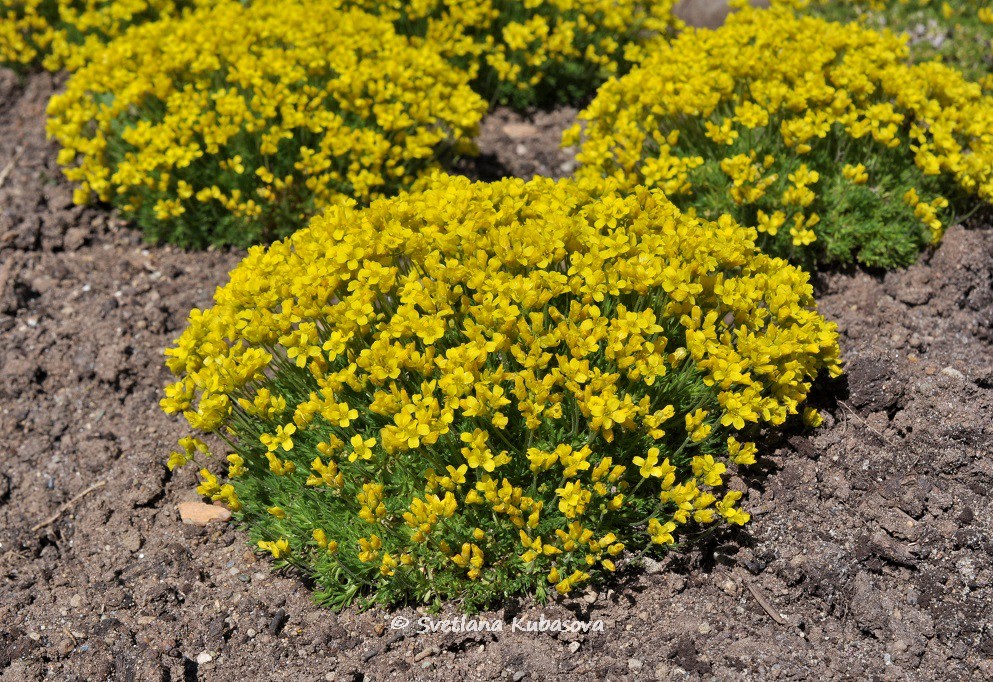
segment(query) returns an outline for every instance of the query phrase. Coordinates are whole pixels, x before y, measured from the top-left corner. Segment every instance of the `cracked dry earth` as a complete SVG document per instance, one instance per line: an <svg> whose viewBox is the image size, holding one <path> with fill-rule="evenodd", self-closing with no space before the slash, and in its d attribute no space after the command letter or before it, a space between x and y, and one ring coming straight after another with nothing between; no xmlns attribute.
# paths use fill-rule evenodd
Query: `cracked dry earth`
<svg viewBox="0 0 993 682"><path fill-rule="evenodd" d="M159 353L180 330L190 307L204 306L241 254L213 251L194 253L143 245L138 235L104 210L75 208L43 133L44 103L58 82L45 74L20 82L7 71L0 76L0 313L0 681L109 680L714 680L741 679L980 680L993 678L991 490L993 486L993 235L989 219L951 229L940 248L906 271L880 276L859 271L821 277L821 309L842 329L847 377L819 387L815 400L825 411L825 425L813 434L794 433L770 448L748 483L753 522L736 534L714 536L662 561L627 571L603 590L541 607L525 599L483 617L503 619L503 632L422 634L388 627L397 614L416 621L414 609L329 612L312 604L306 584L295 574L275 575L247 549L245 534L227 525L198 528L181 525L176 504L192 497L192 471L170 476L162 462L183 428L157 410L158 392L167 379ZM560 111L523 119L499 112L488 121L482 137L488 174L568 173L570 159L555 144L572 113ZM602 620L605 631L585 634L511 632L512 618Z"/></svg>

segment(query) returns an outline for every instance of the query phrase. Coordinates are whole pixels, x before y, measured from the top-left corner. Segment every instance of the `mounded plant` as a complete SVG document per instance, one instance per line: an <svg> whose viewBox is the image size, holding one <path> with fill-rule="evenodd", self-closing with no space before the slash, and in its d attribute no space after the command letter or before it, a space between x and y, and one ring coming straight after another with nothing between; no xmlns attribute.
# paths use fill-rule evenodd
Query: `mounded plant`
<svg viewBox="0 0 993 682"><path fill-rule="evenodd" d="M87 55L111 39L124 33L130 26L176 15L204 0L0 0L0 64L21 68L40 64L52 72L66 67L72 71L85 63Z"/></svg>
<svg viewBox="0 0 993 682"><path fill-rule="evenodd" d="M515 179L489 184L440 175L426 191L375 201L367 209L336 205L285 241L253 248L216 295L213 308L191 312L188 327L166 354L175 380L160 403L167 413L183 414L194 431L169 458L170 470L192 463L198 471L200 495L227 504L277 566L293 565L314 578L324 602L340 607L360 596L382 603L459 599L471 609L513 593L564 594L649 551L664 549L704 527L749 520L728 480L737 467L755 462L754 435L799 413L816 425L817 412L801 406L816 375L840 373L836 328L817 314L807 273L755 249L756 232L724 217L713 223L682 214L657 190L618 191L611 183Z"/></svg>
<svg viewBox="0 0 993 682"><path fill-rule="evenodd" d="M459 152L469 152L486 104L468 85L468 78L429 46L414 47L385 20L357 10L339 11L318 0L257 0L248 7L226 0L176 18L139 26L108 45L98 57L70 77L65 92L51 99L47 131L63 145L58 158L67 178L78 183L77 202L99 199L113 204L143 228L150 239L190 246L213 244L245 245L289 235L324 207L349 197L362 203L409 188Z"/></svg>
<svg viewBox="0 0 993 682"><path fill-rule="evenodd" d="M911 264L923 248L940 240L946 223L993 198L993 99L953 68L935 62L907 63L907 46L896 35L796 15L781 9L739 11L720 30L687 31L669 44L658 44L637 70L605 84L580 118L582 124L566 132L563 144L580 144L578 176L617 178L626 188L643 184L660 188L680 207L710 218L727 213L740 223L758 228L760 248L804 265L855 260L869 266L891 268Z"/></svg>
<svg viewBox="0 0 993 682"><path fill-rule="evenodd" d="M969 78L980 80L988 90L993 90L993 5L975 0L773 0L773 4L789 6L834 21L857 21L869 28L891 30L908 36L908 44L914 60L940 59L961 69Z"/></svg>
<svg viewBox="0 0 993 682"><path fill-rule="evenodd" d="M392 20L398 31L434 45L452 64L471 73L476 89L491 102L506 103L521 108L537 104L575 103L593 94L597 86L612 75L626 71L639 54L638 45L649 39L669 35L683 24L671 12L677 0L420 0L337 0L347 6L357 6Z"/></svg>

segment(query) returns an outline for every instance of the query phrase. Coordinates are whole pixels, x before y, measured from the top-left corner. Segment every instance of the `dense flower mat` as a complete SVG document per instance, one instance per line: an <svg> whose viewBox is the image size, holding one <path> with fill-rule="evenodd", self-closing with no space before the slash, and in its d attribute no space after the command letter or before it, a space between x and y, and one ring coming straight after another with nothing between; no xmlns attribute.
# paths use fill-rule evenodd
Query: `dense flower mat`
<svg viewBox="0 0 993 682"><path fill-rule="evenodd" d="M110 43L100 57L71 75L64 93L54 97L49 107L49 132L63 145L59 157L68 178L79 183L76 199L82 203L93 196L116 205L152 238L189 246L256 243L291 234L321 208L346 198L364 203L414 185L456 151L469 151L487 104L469 88L467 74L453 68L429 46L413 47L384 20L359 11L330 10L322 0L256 0L247 8L236 2L221 2L174 19L147 24Z"/></svg>
<svg viewBox="0 0 993 682"><path fill-rule="evenodd" d="M657 191L618 192L609 185L540 179L471 184L466 178L439 176L426 192L376 201L367 210L335 205L290 239L252 250L207 311L193 310L188 328L167 353L175 380L161 403L168 412L183 413L193 428L225 442L212 458L199 435L183 438L169 468L196 461L200 493L231 506L261 548L315 576L328 603L341 606L362 593L379 602L460 598L469 608L520 591L564 593L650 548L670 545L687 532L718 523L744 523L749 515L737 508L742 492L726 487L732 470L755 461L754 433L798 413L817 374L839 372L837 330L816 313L807 274L754 248L755 232L724 217L713 223L683 215Z"/></svg>
<svg viewBox="0 0 993 682"><path fill-rule="evenodd" d="M640 66L625 77L607 82L580 118L585 125L568 131L565 143L581 143L579 177L614 177L630 188L641 185L660 188L681 207L712 218L725 213L759 230L761 248L803 264L857 260L869 266L892 267L910 265L924 246L939 239L953 217L993 198L993 99L954 69L937 62L908 63L905 42L895 35L811 18L798 18L787 10L743 10L732 15L722 29L687 31L669 44L659 44Z"/></svg>

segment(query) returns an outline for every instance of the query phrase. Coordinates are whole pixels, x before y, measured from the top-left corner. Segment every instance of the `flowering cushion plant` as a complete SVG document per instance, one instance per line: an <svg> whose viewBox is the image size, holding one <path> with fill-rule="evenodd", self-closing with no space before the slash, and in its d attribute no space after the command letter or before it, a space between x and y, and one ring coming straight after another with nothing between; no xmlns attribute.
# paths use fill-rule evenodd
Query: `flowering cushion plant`
<svg viewBox="0 0 993 682"><path fill-rule="evenodd" d="M40 64L53 72L65 67L74 70L86 62L86 56L109 40L125 32L130 26L178 14L203 0L0 0L0 64L18 67Z"/></svg>
<svg viewBox="0 0 993 682"><path fill-rule="evenodd" d="M910 264L924 246L937 241L953 216L993 199L993 99L951 67L935 62L908 64L905 42L891 34L794 15L788 10L740 10L716 31L688 31L669 44L661 44L629 75L606 83L580 118L586 125L568 130L563 143L581 144L579 177L613 177L630 187L642 184L662 188L677 205L712 218L727 212L739 222L758 228L760 247L805 265L856 260L866 265L888 268Z"/></svg>
<svg viewBox="0 0 993 682"><path fill-rule="evenodd" d="M560 102L576 102L592 94L603 80L628 68L638 53L638 45L650 38L668 35L682 25L671 11L677 0L419 0L336 0L344 6L356 6L394 21L397 31L433 45L456 66L471 73L476 89L490 101L512 104L517 107Z"/></svg>
<svg viewBox="0 0 993 682"><path fill-rule="evenodd" d="M194 431L168 459L171 470L195 462L201 495L225 502L278 564L293 564L314 577L326 602L340 607L362 594L382 603L459 598L471 609L513 592L565 593L643 552L672 545L689 530L721 523L744 524L750 516L738 507L742 492L727 487L731 471L755 461L754 433L799 413L815 376L840 372L836 328L816 313L807 274L754 248L756 233L724 217L713 223L681 214L659 191L620 192L610 183L539 180L473 184L465 178L438 176L426 191L376 201L368 208L332 206L305 229L267 248L254 247L216 295L213 308L191 313L188 327L166 355L176 381L167 388L161 407L185 417ZM210 458L210 438L224 446Z"/></svg>
<svg viewBox="0 0 993 682"><path fill-rule="evenodd" d="M787 6L834 21L857 21L868 28L887 29L907 35L911 53L916 60L938 58L959 68L969 77L981 81L988 90L993 90L993 7L988 3L969 0L773 0L772 4Z"/></svg>
<svg viewBox="0 0 993 682"><path fill-rule="evenodd" d="M458 152L468 152L487 104L469 88L468 78L428 46L413 47L385 21L357 10L339 11L318 0L258 0L247 7L225 0L175 19L139 26L108 45L98 58L72 75L64 93L54 97L49 106L49 131L63 146L58 158L68 179L79 182L76 198L80 203L95 198L115 204L152 238L196 247L209 243L245 245L290 234L321 208L347 197L364 202L408 188Z"/></svg>

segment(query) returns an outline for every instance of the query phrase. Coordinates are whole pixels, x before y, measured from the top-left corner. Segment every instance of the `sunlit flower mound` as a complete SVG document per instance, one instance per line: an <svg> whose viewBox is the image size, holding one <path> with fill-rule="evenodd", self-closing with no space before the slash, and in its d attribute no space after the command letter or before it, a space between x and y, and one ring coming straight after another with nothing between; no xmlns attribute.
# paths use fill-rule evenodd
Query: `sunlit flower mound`
<svg viewBox="0 0 993 682"><path fill-rule="evenodd" d="M668 35L682 24L671 11L677 0L417 0L335 0L345 6L357 6L392 20L399 32L429 41L456 66L471 72L477 90L487 99L520 107L559 102L577 102L593 93L601 81L629 67L640 43L651 38Z"/></svg>
<svg viewBox="0 0 993 682"><path fill-rule="evenodd" d="M857 21L870 28L890 30L907 35L912 56L916 59L939 58L961 69L971 78L983 80L988 90L993 90L993 4L979 0L773 0L773 4L789 6L835 21Z"/></svg>
<svg viewBox="0 0 993 682"><path fill-rule="evenodd" d="M0 0L0 65L20 67L40 64L53 72L67 66L70 70L81 67L89 53L133 25L177 15L183 10L197 4L205 4L205 0Z"/></svg>
<svg viewBox="0 0 993 682"><path fill-rule="evenodd" d="M335 205L297 234L268 248L255 247L216 294L214 308L192 311L188 327L166 356L177 381L166 389L163 409L184 415L194 431L169 458L170 469L195 462L201 495L226 503L247 526L257 547L315 577L325 602L340 607L360 595L385 603L458 598L469 609L513 593L567 593L646 551L658 551L713 524L744 524L750 516L738 506L743 491L728 488L731 472L756 460L756 431L780 425L800 410L815 375L840 373L836 328L817 313L805 272L755 250L755 232L725 218L713 223L684 216L656 190L626 193L549 179L474 184L463 178L440 176L426 192L376 201L367 210ZM207 442L225 443L209 457ZM817 412L806 409L807 423L817 423Z"/></svg>
<svg viewBox="0 0 993 682"><path fill-rule="evenodd" d="M811 18L800 18L782 10L741 10L717 31L688 31L669 44L661 44L629 75L606 83L580 118L586 125L568 130L564 143L581 144L579 176L618 178L627 188L642 184L661 188L679 207L713 218L726 212L743 224L758 228L760 247L799 264L858 261L866 265L889 268L911 264L922 249L940 239L947 224L993 198L993 99L954 69L937 62L908 63L906 44L895 35Z"/></svg>
<svg viewBox="0 0 993 682"><path fill-rule="evenodd" d="M244 245L288 235L322 208L348 197L363 203L407 189L458 151L468 152L486 105L469 87L467 78L428 46L412 47L387 21L355 10L341 12L318 0L258 0L247 7L226 0L179 18L138 27L109 44L98 59L71 75L64 94L54 97L49 107L49 131L63 146L58 158L68 178L80 184L75 197L80 203L95 198L115 204L153 239L200 247L207 243Z"/></svg>

